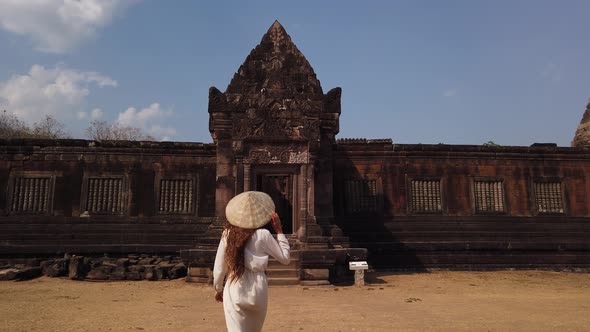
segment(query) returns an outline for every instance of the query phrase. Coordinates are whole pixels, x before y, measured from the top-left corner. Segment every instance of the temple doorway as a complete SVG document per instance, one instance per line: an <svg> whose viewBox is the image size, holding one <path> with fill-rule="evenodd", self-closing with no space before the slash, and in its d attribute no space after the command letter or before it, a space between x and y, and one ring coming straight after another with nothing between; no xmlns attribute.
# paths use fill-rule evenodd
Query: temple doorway
<svg viewBox="0 0 590 332"><path fill-rule="evenodd" d="M294 221L293 210L293 196L294 198L293 174L271 174L263 173L256 176L256 190L264 192L270 195L274 202L276 210L280 217L283 231L286 234L292 234L294 229L293 225Z"/></svg>

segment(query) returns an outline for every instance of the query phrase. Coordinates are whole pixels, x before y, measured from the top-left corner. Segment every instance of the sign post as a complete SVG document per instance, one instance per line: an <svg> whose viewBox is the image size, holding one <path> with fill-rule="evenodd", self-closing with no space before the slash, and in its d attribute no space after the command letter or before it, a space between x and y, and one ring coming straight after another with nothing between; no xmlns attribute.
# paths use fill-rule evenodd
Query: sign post
<svg viewBox="0 0 590 332"><path fill-rule="evenodd" d="M368 263L365 261L351 261L353 262L349 262L349 269L355 271L355 284L357 287L361 287L365 285L364 275L364 271L368 269Z"/></svg>

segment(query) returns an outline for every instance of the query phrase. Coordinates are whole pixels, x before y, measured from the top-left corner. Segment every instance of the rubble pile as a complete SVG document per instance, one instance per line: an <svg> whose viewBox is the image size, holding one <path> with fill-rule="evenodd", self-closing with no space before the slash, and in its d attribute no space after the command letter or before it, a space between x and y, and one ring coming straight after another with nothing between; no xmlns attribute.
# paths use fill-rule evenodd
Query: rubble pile
<svg viewBox="0 0 590 332"><path fill-rule="evenodd" d="M51 259L39 261L37 267L23 264L5 265L0 265L0 280L29 280L44 275L50 277L66 277L77 280L153 280L176 279L186 277L187 273L187 267L179 256L158 256L143 254L139 255L131 254L126 257L89 257L66 254L63 258Z"/></svg>

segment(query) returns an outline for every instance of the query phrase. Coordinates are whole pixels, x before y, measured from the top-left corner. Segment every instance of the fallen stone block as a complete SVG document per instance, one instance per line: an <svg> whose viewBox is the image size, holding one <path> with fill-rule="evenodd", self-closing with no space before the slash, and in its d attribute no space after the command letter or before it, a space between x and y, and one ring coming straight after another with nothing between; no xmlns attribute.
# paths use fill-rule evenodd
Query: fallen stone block
<svg viewBox="0 0 590 332"><path fill-rule="evenodd" d="M156 273L157 273L162 276L161 279L168 278L168 273L174 266L174 265L169 263L165 263L163 264L159 264L156 268Z"/></svg>
<svg viewBox="0 0 590 332"><path fill-rule="evenodd" d="M69 261L68 276L71 279L83 279L86 275L89 270L88 259L82 256L77 256L73 255Z"/></svg>
<svg viewBox="0 0 590 332"><path fill-rule="evenodd" d="M147 281L148 280L152 281L161 279L162 278L158 278L158 275L156 271L156 266L154 265L147 265L145 266L144 277Z"/></svg>
<svg viewBox="0 0 590 332"><path fill-rule="evenodd" d="M148 265L153 264L153 262L157 259L151 258L143 258L137 262L137 265Z"/></svg>
<svg viewBox="0 0 590 332"><path fill-rule="evenodd" d="M33 279L38 277L42 275L42 271L40 267L24 267L20 268L11 268L3 270L0 270L0 280L15 280L20 281Z"/></svg>
<svg viewBox="0 0 590 332"><path fill-rule="evenodd" d="M129 266L128 269L129 272L144 272L145 270L145 266L143 265L131 265L133 266Z"/></svg>
<svg viewBox="0 0 590 332"><path fill-rule="evenodd" d="M328 280L329 278L329 269L303 269L302 274L302 280Z"/></svg>
<svg viewBox="0 0 590 332"><path fill-rule="evenodd" d="M130 272L132 271L125 273L125 278L128 280L140 280L144 279L143 273L139 272Z"/></svg>
<svg viewBox="0 0 590 332"><path fill-rule="evenodd" d="M125 280L126 278L126 272L124 271L114 271L109 275L109 279L112 280Z"/></svg>
<svg viewBox="0 0 590 332"><path fill-rule="evenodd" d="M169 279L175 279L179 278L186 277L187 273L187 268L184 263L179 263L169 270L168 275Z"/></svg>
<svg viewBox="0 0 590 332"><path fill-rule="evenodd" d="M124 266L117 266L110 274L110 280L122 280L126 279L127 268Z"/></svg>
<svg viewBox="0 0 590 332"><path fill-rule="evenodd" d="M68 273L69 263L70 259L57 259L41 262L42 273L47 276L52 277L60 277L65 275Z"/></svg>
<svg viewBox="0 0 590 332"><path fill-rule="evenodd" d="M20 270L15 268L8 268L0 270L0 281L4 281L13 280L15 279L17 274Z"/></svg>
<svg viewBox="0 0 590 332"><path fill-rule="evenodd" d="M112 272L115 268L119 267L118 266L116 263L113 263L109 261L103 261L102 266L106 268L111 269Z"/></svg>
<svg viewBox="0 0 590 332"><path fill-rule="evenodd" d="M108 280L110 276L110 274L112 270L108 267L99 266L92 269L86 276L87 279L96 280Z"/></svg>
<svg viewBox="0 0 590 332"><path fill-rule="evenodd" d="M117 260L116 263L117 266L121 266L125 267L129 266L130 262L130 259L128 258L121 258Z"/></svg>

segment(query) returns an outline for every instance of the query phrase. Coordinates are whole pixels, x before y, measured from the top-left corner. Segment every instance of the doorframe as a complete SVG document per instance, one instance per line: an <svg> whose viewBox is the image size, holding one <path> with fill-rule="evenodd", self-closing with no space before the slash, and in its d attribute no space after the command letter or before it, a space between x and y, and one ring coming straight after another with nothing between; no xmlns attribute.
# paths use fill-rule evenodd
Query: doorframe
<svg viewBox="0 0 590 332"><path fill-rule="evenodd" d="M300 199L299 195L301 191L299 187L300 185L300 165L279 165L256 164L250 165L249 178L244 180L249 181L249 186L250 190L258 190L257 185L257 180L259 175L287 175L291 176L292 186L292 229L292 233L285 235L298 234L300 229L304 225L300 220L299 205L300 207Z"/></svg>

